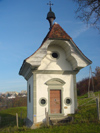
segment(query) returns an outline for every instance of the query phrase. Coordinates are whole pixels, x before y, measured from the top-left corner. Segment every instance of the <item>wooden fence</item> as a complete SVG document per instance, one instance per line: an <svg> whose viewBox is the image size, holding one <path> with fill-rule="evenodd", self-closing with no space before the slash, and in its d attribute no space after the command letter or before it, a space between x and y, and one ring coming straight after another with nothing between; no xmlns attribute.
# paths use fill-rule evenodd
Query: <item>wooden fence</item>
<svg viewBox="0 0 100 133"><path fill-rule="evenodd" d="M18 126L23 126L24 123L25 125L24 120L22 117L22 112L19 117L17 112L16 115L12 116L14 115L10 115L6 117L7 116L0 116L0 128L2 128L10 126L15 126L20 127Z"/></svg>

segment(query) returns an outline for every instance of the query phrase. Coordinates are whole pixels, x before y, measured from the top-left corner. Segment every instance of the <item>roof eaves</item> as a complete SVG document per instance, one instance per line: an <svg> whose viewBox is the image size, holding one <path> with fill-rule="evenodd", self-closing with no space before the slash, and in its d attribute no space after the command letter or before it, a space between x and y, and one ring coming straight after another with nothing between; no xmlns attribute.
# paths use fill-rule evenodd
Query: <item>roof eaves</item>
<svg viewBox="0 0 100 133"><path fill-rule="evenodd" d="M22 65L19 71L19 75L22 75L23 69L26 63L26 61L24 60Z"/></svg>
<svg viewBox="0 0 100 133"><path fill-rule="evenodd" d="M75 46L81 54L84 58L85 57L86 60L91 64L92 64L92 61L83 54L83 53L74 42L73 40L70 40Z"/></svg>

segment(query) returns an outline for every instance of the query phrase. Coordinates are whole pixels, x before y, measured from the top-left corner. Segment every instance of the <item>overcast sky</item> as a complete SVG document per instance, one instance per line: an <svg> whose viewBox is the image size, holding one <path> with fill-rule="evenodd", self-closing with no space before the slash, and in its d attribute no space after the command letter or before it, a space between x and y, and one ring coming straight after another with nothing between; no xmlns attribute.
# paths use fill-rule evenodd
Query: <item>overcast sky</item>
<svg viewBox="0 0 100 133"><path fill-rule="evenodd" d="M49 30L49 24L47 20L46 19L47 14L49 10L49 6L46 4L50 1L48 0L0 0L0 92L12 91L16 91L20 92L22 90L26 90L27 85L26 81L23 77L18 74L24 59L28 57L38 49ZM92 71L94 71L96 67L96 66L100 66L100 35L97 30L91 27L86 25L76 18L75 10L77 7L76 3L73 3L72 0L52 0L53 5L51 10L55 13L56 17L55 23L56 21L72 38L75 43L86 56L93 62L91 66L92 66ZM81 79L89 76L89 66L80 71L77 75L77 81L80 81Z"/></svg>

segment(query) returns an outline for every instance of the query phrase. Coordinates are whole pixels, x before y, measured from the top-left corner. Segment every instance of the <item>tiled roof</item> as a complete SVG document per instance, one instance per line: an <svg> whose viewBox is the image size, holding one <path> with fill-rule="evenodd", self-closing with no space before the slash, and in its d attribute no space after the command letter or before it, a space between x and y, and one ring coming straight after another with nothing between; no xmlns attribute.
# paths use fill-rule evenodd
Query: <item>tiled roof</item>
<svg viewBox="0 0 100 133"><path fill-rule="evenodd" d="M46 37L44 38L43 42L44 42L48 39L58 39L71 40L69 39L73 40L72 39L62 28L59 24L55 23L54 24L51 29L48 33Z"/></svg>

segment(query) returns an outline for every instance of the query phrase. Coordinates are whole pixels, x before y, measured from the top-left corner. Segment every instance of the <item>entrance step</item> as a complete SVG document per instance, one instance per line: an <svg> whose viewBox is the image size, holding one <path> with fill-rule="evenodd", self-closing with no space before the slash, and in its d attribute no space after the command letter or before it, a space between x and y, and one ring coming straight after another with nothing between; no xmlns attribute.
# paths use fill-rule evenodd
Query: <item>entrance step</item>
<svg viewBox="0 0 100 133"><path fill-rule="evenodd" d="M69 121L73 121L73 117L69 116L59 116L61 117L57 116L59 117L55 116L57 117L50 117L50 124L53 125L61 124L71 122Z"/></svg>

